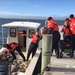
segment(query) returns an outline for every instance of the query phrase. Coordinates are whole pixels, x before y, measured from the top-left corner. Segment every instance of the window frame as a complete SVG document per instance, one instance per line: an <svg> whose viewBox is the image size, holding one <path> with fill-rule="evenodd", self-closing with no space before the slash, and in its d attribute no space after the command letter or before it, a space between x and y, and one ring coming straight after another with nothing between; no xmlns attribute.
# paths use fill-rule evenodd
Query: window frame
<svg viewBox="0 0 75 75"><path fill-rule="evenodd" d="M16 28L10 28L10 37L16 37Z"/></svg>

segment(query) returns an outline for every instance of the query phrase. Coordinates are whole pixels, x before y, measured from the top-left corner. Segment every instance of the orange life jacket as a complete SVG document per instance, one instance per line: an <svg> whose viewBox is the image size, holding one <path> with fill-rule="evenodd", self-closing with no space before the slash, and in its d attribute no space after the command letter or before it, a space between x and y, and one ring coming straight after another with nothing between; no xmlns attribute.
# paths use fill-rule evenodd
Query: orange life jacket
<svg viewBox="0 0 75 75"><path fill-rule="evenodd" d="M15 44L11 42L11 43L8 44L11 46L12 50L15 50L16 47L19 46L16 42Z"/></svg>
<svg viewBox="0 0 75 75"><path fill-rule="evenodd" d="M50 20L49 22L48 20L48 29L52 28L54 32L55 31L59 31L58 25L54 20Z"/></svg>
<svg viewBox="0 0 75 75"><path fill-rule="evenodd" d="M40 38L36 35L33 35L32 38L32 42L36 44L38 43L38 38Z"/></svg>
<svg viewBox="0 0 75 75"><path fill-rule="evenodd" d="M64 31L65 36L71 36L70 32L69 32L68 28L65 27L67 26L63 26L62 29L63 33Z"/></svg>
<svg viewBox="0 0 75 75"><path fill-rule="evenodd" d="M11 42L10 44L9 42L9 44L14 52L15 48L19 45L16 43L15 44ZM7 50L7 55L10 56L10 50Z"/></svg>
<svg viewBox="0 0 75 75"><path fill-rule="evenodd" d="M75 35L75 18L72 18L70 22L70 26L72 34Z"/></svg>

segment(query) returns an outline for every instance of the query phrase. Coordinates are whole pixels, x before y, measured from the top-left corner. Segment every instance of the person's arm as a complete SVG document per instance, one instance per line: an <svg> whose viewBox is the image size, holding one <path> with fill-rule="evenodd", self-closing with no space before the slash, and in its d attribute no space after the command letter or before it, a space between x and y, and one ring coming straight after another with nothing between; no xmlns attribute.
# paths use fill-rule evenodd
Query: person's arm
<svg viewBox="0 0 75 75"><path fill-rule="evenodd" d="M49 28L51 29L48 29L48 34L52 34L53 30L53 28Z"/></svg>
<svg viewBox="0 0 75 75"><path fill-rule="evenodd" d="M42 36L39 36L39 40L43 39L42 38Z"/></svg>
<svg viewBox="0 0 75 75"><path fill-rule="evenodd" d="M71 35L72 38L73 36L73 35L70 29L70 26L68 24L67 28L69 31Z"/></svg>
<svg viewBox="0 0 75 75"><path fill-rule="evenodd" d="M64 32L64 27L66 26L63 25L61 30L60 31L60 32Z"/></svg>

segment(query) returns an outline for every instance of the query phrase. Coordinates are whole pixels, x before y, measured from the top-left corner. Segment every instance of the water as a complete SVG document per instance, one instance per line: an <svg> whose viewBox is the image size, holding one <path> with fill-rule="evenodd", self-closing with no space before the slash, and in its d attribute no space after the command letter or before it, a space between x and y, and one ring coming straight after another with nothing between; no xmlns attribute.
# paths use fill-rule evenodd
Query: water
<svg viewBox="0 0 75 75"><path fill-rule="evenodd" d="M0 49L2 46L2 29L1 25L7 23L15 21L28 21L41 23L41 24L40 28L44 26L45 26L45 20L36 20L32 19L34 20L31 20L27 19L29 20L25 19L4 19L0 18ZM7 28L4 28L4 38L5 36L4 40L5 39L4 43L6 43L7 32ZM55 21L59 24L57 25L63 25L64 21L62 20L57 20Z"/></svg>

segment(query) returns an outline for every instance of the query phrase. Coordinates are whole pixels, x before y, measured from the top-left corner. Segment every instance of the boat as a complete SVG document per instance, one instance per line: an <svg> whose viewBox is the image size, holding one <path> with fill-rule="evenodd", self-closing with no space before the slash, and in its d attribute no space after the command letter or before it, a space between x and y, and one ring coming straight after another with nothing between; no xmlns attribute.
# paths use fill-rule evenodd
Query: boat
<svg viewBox="0 0 75 75"><path fill-rule="evenodd" d="M6 42L7 44L11 42L13 42L17 43L23 47L21 49L26 58L29 46L30 43L32 38L31 38L35 32L37 29L38 31L38 29L41 24L36 22L32 22L22 21L18 21L16 22L7 23L0 26L2 26L2 44L6 43L3 41L5 41L4 38L4 34L5 36L4 32L4 28L7 28L8 32L7 30L7 37ZM38 59L38 57L40 55L41 50L40 52L38 49L35 55L36 56L37 56L36 59L34 56L33 61L31 57L30 58L30 62L28 63L27 61L24 65L23 63L23 67L24 67L26 63L27 66L26 69L25 68L26 72L27 73L25 74L25 72L17 72L19 71L15 72L18 74L16 75L28 75L32 75L35 67L37 63ZM27 72L27 70L26 70L28 67L29 66L30 66L33 65L33 69L32 69L30 74L27 74L28 73L30 72ZM17 56L17 60L19 63L18 59L19 60L21 61L22 58L18 55ZM10 75L12 75L11 71L9 74ZM39 55L36 54L38 53L39 53ZM10 67L12 65L11 63ZM24 32L26 33L23 33Z"/></svg>

